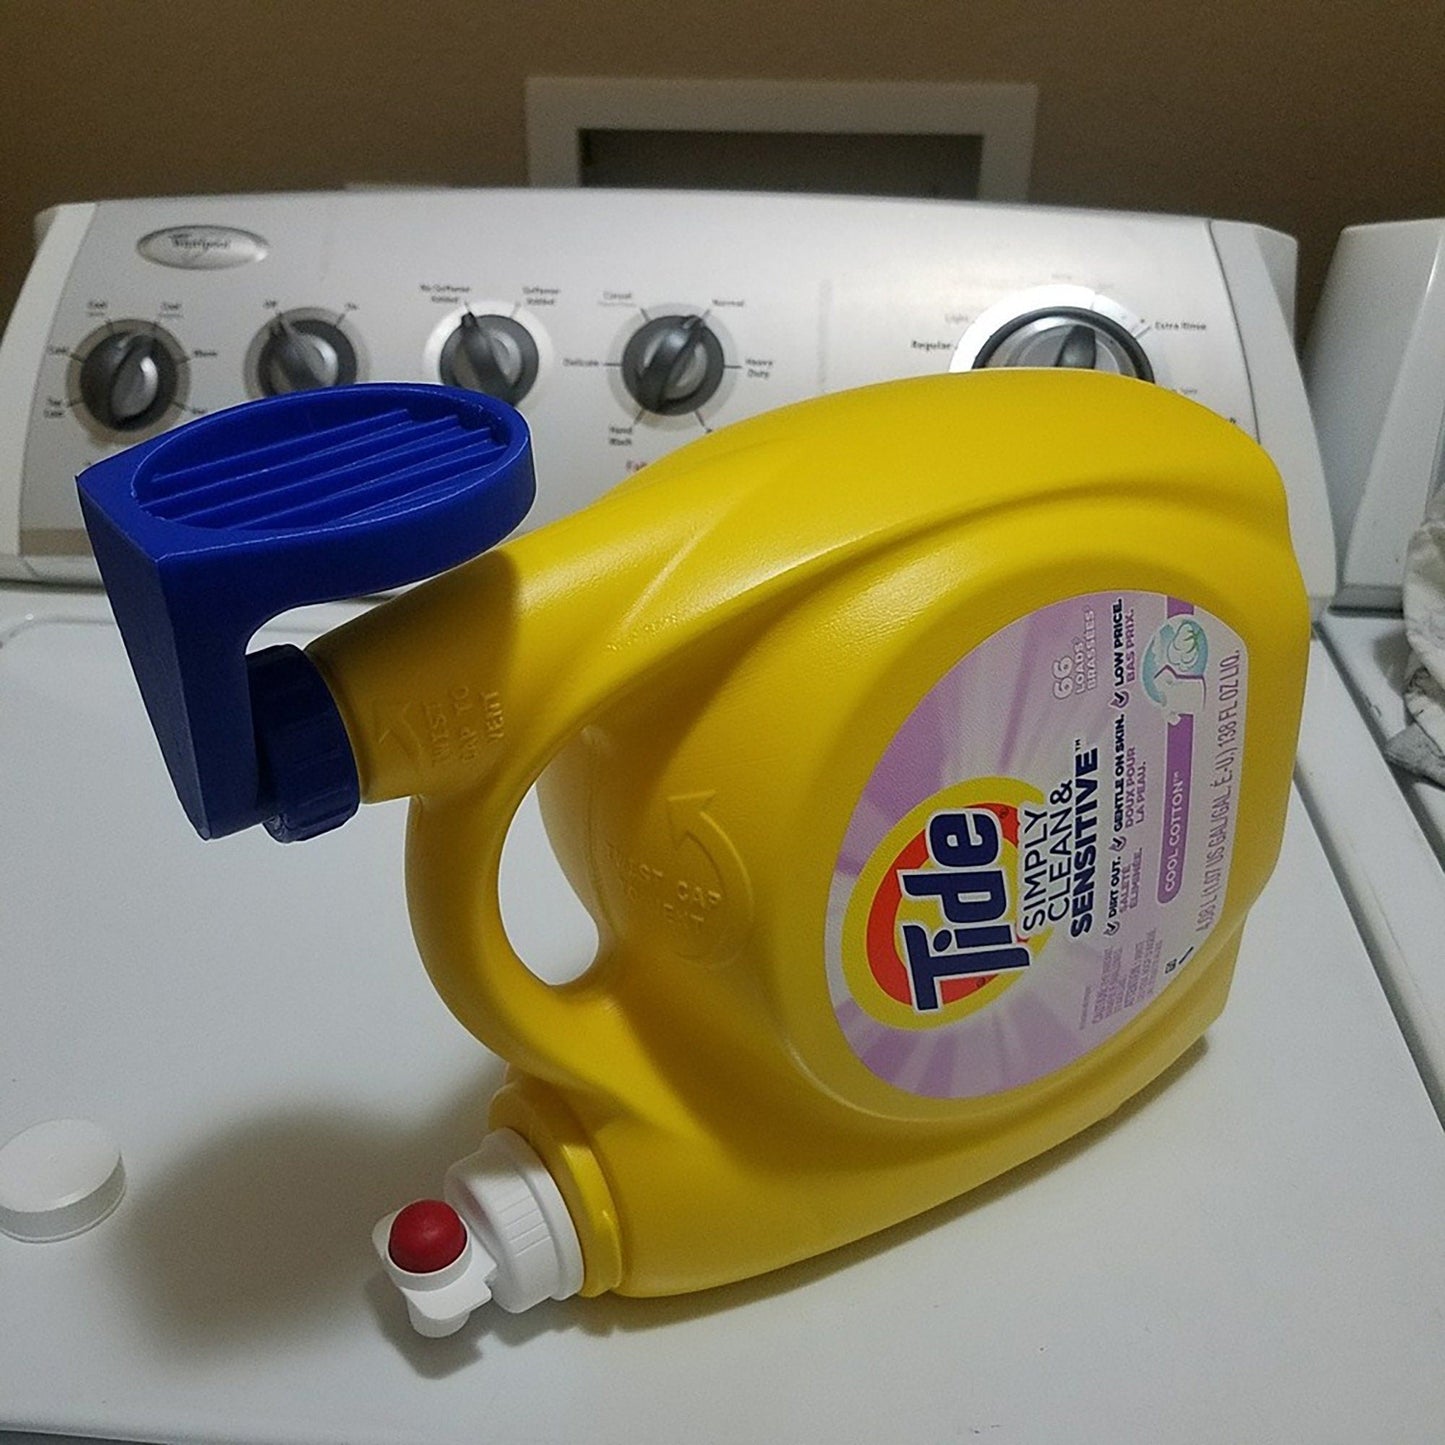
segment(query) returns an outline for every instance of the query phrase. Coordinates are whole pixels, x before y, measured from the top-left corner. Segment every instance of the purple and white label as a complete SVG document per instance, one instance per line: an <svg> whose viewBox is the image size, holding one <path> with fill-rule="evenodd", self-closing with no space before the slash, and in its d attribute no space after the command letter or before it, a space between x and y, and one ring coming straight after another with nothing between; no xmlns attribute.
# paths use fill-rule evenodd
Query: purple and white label
<svg viewBox="0 0 1445 1445"><path fill-rule="evenodd" d="M1132 591L1090 594L1051 605L1008 625L965 656L921 700L881 757L853 813L834 871L824 939L834 1014L853 1052L874 1074L909 1093L938 1098L978 1097L1018 1087L1064 1068L1124 1027L1185 969L1214 928L1227 885L1233 845L1248 663L1240 637L1219 619L1177 597Z"/></svg>

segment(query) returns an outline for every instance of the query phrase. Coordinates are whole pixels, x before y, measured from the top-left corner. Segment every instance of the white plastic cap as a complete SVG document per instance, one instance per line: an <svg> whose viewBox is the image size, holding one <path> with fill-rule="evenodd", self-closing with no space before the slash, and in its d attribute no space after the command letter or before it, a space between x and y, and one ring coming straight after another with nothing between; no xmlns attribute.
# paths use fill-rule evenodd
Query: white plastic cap
<svg viewBox="0 0 1445 1445"><path fill-rule="evenodd" d="M512 1130L498 1130L488 1134L477 1151L451 1167L444 1181L444 1198L460 1218L466 1237L459 1253L438 1268L424 1272L404 1268L393 1255L392 1226L401 1210L381 1220L373 1232L373 1242L389 1276L406 1299L411 1323L421 1334L437 1338L458 1331L475 1308L491 1299L510 1312L521 1312L548 1298L565 1299L579 1292L583 1281L582 1253L576 1231L555 1181L530 1146Z"/></svg>
<svg viewBox="0 0 1445 1445"><path fill-rule="evenodd" d="M125 1174L118 1145L100 1125L80 1119L59 1119L39 1123L12 1138L0 1148L0 1231L14 1238L31 1242L51 1242L73 1237L99 1224L119 1205L125 1189Z"/></svg>

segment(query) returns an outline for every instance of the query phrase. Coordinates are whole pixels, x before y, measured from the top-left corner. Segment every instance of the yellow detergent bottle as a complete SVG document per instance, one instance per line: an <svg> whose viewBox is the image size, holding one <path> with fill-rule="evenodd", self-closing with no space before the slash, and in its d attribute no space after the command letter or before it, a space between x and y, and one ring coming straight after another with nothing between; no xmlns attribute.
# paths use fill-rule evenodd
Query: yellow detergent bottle
<svg viewBox="0 0 1445 1445"><path fill-rule="evenodd" d="M485 545L525 507L529 481L520 419L487 399L399 386L286 399L213 417L92 469L80 483L92 536L177 785L202 833L262 820L283 838L329 827L362 800L411 796L405 880L416 940L434 985L464 1026L511 1064L483 1148L448 1177L447 1206L415 1205L380 1225L377 1244L420 1329L443 1334L491 1294L510 1309L571 1292L664 1295L737 1281L858 1239L959 1195L1105 1117L1179 1057L1222 1009L1246 913L1280 847L1305 671L1308 617L1278 476L1258 445L1205 408L1145 383L1085 372L986 371L882 385L800 404L718 432L659 461L585 510L496 548L366 613L310 646L253 655L223 738L197 722L219 683L201 659L236 659L256 622L300 600L398 580L366 541L378 520L427 514L455 551ZM596 963L572 984L545 985L514 952L499 914L498 865L511 817L536 783L551 844L601 934ZM490 430L490 508L368 460L379 501L335 461L335 435L375 412L396 428ZM226 817L210 756L251 751Z"/></svg>

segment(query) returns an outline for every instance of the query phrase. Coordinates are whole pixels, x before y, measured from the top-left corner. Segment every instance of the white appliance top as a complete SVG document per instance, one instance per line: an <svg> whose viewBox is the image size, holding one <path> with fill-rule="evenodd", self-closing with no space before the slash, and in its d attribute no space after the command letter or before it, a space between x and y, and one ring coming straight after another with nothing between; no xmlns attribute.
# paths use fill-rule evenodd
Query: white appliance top
<svg viewBox="0 0 1445 1445"><path fill-rule="evenodd" d="M1333 610L1320 620L1319 630L1371 728L1375 741L1381 745L1405 727L1409 720L1402 693L1411 665L1411 650L1400 615L1385 611L1353 611ZM1445 854L1445 790L1399 771L1400 786L1435 845Z"/></svg>
<svg viewBox="0 0 1445 1445"><path fill-rule="evenodd" d="M1445 789L1389 767L1378 748L1408 721L1401 693L1409 652L1400 617L1387 614L1328 612L1318 627L1334 666L1329 678L1341 701L1356 704L1361 721L1355 732L1315 733L1302 740L1298 772L1311 797L1312 810L1375 962L1441 1116L1445 1121Z"/></svg>
<svg viewBox="0 0 1445 1445"><path fill-rule="evenodd" d="M1304 809L1293 807L1280 868L1249 921L1230 1005L1200 1047L1112 1121L957 1204L833 1256L739 1287L666 1301L581 1300L473 1321L452 1341L415 1339L369 1248L371 1223L475 1144L500 1067L447 1014L413 955L401 899L401 809L389 804L300 849L254 834L202 845L175 805L103 600L93 594L0 587L12 619L0 648L6 1006L0 1013L0 1138L57 1115L95 1118L119 1139L131 1183L119 1210L89 1234L51 1245L0 1241L0 1427L121 1438L254 1442L557 1441L969 1438L1009 1441L1436 1439L1445 1401L1444 1137ZM589 928L579 913L558 916L539 819L526 809L510 846L504 886L519 947L556 976L588 956ZM1360 724L1312 685L1308 728Z"/></svg>
<svg viewBox="0 0 1445 1445"><path fill-rule="evenodd" d="M1311 595L1326 601L1336 590L1334 549L1319 453L1292 342L1295 246L1287 236L1239 223L1169 216L883 199L571 190L567 191L416 191L155 199L59 207L45 216L44 239L0 352L0 577L92 578L72 477L97 457L201 413L271 391L348 380L447 380L497 391L519 404L536 437L540 492L529 526L571 510L652 459L713 427L801 398L880 380L984 365L1077 364L1147 376L1228 416L1269 450L1290 490L1292 527Z"/></svg>

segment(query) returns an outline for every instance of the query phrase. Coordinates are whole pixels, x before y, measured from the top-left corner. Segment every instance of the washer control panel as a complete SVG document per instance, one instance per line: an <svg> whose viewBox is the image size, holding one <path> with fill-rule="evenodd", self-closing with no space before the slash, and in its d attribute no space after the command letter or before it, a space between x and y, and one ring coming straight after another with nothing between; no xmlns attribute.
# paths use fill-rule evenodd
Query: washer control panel
<svg viewBox="0 0 1445 1445"><path fill-rule="evenodd" d="M534 432L540 490L529 527L568 513L665 452L733 420L828 391L914 374L995 366L1084 366L1139 377L1198 399L1259 438L1263 431L1240 303L1252 268L1273 282L1253 289L1271 300L1254 326L1288 339L1293 277L1270 267L1291 245L1278 235L1238 225L1234 263L1217 246L1217 223L1189 218L939 202L670 192L373 191L105 202L47 212L43 243L0 354L0 566L8 576L81 576L90 568L72 477L100 456L202 414L255 397L376 380L440 382L496 394L522 409Z"/></svg>

